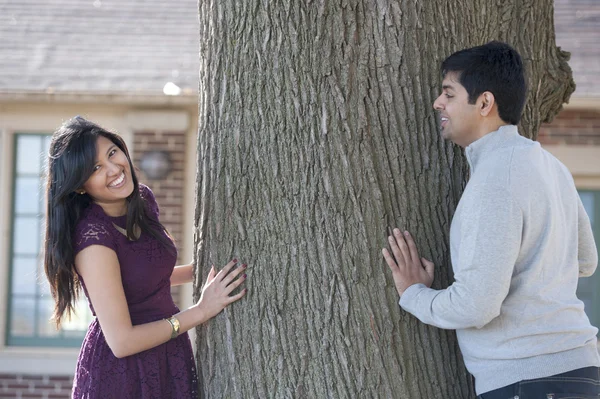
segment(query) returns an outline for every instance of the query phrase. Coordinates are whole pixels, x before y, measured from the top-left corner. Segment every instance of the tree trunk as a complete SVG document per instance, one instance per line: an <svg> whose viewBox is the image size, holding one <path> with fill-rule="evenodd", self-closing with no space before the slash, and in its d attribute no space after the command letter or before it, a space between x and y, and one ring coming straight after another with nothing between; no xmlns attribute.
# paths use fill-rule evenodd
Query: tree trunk
<svg viewBox="0 0 600 399"><path fill-rule="evenodd" d="M201 397L211 398L470 398L475 396L453 333L426 326L400 309L391 275L380 254L392 226L411 230L423 255L436 262L435 288L447 287L452 280L448 241L450 222L468 175L467 165L460 148L442 140L432 104L440 91L440 62L454 51L496 39L511 43L521 52L528 68L531 89L521 133L534 138L541 122L551 119L574 89L567 55L555 47L552 0L502 2L441 0L395 2L386 0L302 1L200 0L200 94L195 254L197 299L211 264L220 267L233 257L248 263L248 296L196 330Z"/></svg>

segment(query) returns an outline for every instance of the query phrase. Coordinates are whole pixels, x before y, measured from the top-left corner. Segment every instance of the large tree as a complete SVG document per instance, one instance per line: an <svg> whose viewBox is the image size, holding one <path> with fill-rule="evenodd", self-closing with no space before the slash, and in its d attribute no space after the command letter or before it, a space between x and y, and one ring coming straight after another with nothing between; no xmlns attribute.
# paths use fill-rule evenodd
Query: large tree
<svg viewBox="0 0 600 399"><path fill-rule="evenodd" d="M541 122L552 119L574 88L567 55L555 46L552 0L520 0L509 2L442 0L414 1L364 0L325 1L200 0L200 78L197 195L195 250L197 296L211 264L223 265L234 256L248 263L248 295L197 331L198 364L202 397L217 398L474 398L471 379L464 367L454 333L426 326L399 308L397 292L380 253L392 225L411 230L423 255L436 262L435 288L447 287L452 279L447 236L452 216L469 173L461 149L442 140L432 104L440 90L440 62L454 51L496 39L511 43L522 53L528 72L530 91L521 133L534 139Z"/></svg>

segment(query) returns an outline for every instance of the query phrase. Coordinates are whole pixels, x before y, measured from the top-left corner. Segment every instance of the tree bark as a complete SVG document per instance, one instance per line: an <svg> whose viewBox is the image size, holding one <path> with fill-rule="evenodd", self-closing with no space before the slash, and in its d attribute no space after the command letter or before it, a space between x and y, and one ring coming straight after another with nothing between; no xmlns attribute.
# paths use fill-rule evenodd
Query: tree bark
<svg viewBox="0 0 600 399"><path fill-rule="evenodd" d="M432 104L440 91L440 62L454 51L498 39L515 45L526 62L531 90L520 133L534 138L541 122L551 119L574 88L566 54L555 47L552 0L499 2L446 0L410 1L366 0L328 1L206 0L200 2L200 79L196 231L195 240L196 300L211 264L221 266L234 257L249 264L246 297L197 330L198 368L202 398L474 398L470 374L465 370L454 333L426 326L400 309L393 281L380 253L392 226L411 230L422 254L436 262L435 288L446 288L452 280L448 241L449 225L469 172L460 147L442 141Z"/></svg>

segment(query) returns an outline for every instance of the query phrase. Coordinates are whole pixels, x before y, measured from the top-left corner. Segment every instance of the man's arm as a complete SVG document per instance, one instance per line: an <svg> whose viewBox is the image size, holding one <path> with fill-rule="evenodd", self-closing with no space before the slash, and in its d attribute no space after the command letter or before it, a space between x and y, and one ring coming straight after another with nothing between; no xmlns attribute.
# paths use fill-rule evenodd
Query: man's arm
<svg viewBox="0 0 600 399"><path fill-rule="evenodd" d="M494 185L488 185L479 188L477 202L471 207L463 207L460 228L452 232L460 237L451 237L458 242L458 252L454 258L458 264L454 265L455 273L455 281L449 288L442 290L429 289L426 279L414 279L415 275L423 275L416 269L423 268L425 263L408 262L412 237L395 234L390 243L395 260L388 254L386 260L392 271L398 292L401 296L400 306L427 324L447 329L481 328L499 315L501 306L508 293L513 270L520 250L523 221L521 210L505 189ZM398 287L398 281L404 281L408 286ZM396 241L399 252L395 251L392 241ZM405 240L405 245L398 244L400 240Z"/></svg>
<svg viewBox="0 0 600 399"><path fill-rule="evenodd" d="M592 275L596 269L598 262L598 253L594 239L592 230L590 220L579 197L578 200L578 251L579 273L579 277L588 277Z"/></svg>

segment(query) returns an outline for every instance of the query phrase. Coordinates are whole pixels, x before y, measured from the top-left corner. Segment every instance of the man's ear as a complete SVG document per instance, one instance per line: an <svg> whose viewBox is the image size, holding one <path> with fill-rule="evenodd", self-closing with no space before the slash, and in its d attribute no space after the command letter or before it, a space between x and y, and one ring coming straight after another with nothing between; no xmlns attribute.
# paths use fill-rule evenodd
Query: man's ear
<svg viewBox="0 0 600 399"><path fill-rule="evenodd" d="M494 95L490 92L488 91L484 91L480 96L480 101L481 101L479 105L480 111L481 116L488 116L494 107L495 103L495 99Z"/></svg>

